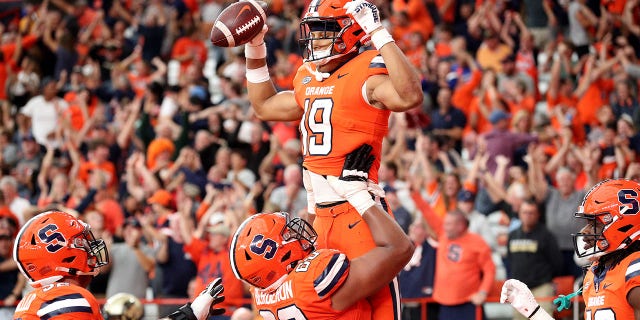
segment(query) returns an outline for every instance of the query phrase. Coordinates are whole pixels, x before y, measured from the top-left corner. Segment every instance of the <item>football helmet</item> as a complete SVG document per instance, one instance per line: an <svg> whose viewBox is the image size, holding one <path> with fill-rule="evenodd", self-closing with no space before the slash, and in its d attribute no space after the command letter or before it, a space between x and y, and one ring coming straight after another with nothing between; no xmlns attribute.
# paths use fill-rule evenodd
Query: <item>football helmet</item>
<svg viewBox="0 0 640 320"><path fill-rule="evenodd" d="M371 39L364 31L351 15L346 13L346 9L342 7L351 0L312 0L300 23L300 35L299 44L302 50L304 61L314 61L317 65L322 65L336 58L352 52L356 52L359 48ZM321 41L331 45L324 49L320 50L317 46L316 41Z"/></svg>
<svg viewBox="0 0 640 320"><path fill-rule="evenodd" d="M618 179L614 180L606 180L596 185L586 194L582 203L575 214L576 218L586 219L588 224L581 230L573 235L576 254L580 257L595 255L603 255L620 249L624 249L640 237L640 184L631 180Z"/></svg>
<svg viewBox="0 0 640 320"><path fill-rule="evenodd" d="M39 214L29 220L20 230L14 243L13 256L22 274L29 279L32 285L39 286L51 284L67 276L98 275L98 268L107 264L109 260L106 245L102 239L95 239L90 229L89 225L67 213L59 211L48 211Z"/></svg>
<svg viewBox="0 0 640 320"><path fill-rule="evenodd" d="M133 295L128 293L118 293L108 298L103 308L104 316L105 320L141 320L144 314L144 309L140 300Z"/></svg>
<svg viewBox="0 0 640 320"><path fill-rule="evenodd" d="M230 258L232 269L236 277L260 289L268 289L275 288L279 282L296 266L297 262L303 259L314 250L314 246L317 236L315 230L305 221L299 218L290 219L289 214L282 212L262 213L251 216L243 222L233 236L230 251Z"/></svg>

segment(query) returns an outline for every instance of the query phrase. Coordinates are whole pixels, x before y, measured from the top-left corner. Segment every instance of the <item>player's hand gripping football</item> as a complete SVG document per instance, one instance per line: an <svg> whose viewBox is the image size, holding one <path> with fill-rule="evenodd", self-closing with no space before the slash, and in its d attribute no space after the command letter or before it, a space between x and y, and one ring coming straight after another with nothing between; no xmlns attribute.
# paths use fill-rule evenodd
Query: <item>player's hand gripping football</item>
<svg viewBox="0 0 640 320"><path fill-rule="evenodd" d="M362 214L371 206L375 204L367 189L367 185L368 173L376 157L371 154L372 148L369 144L364 144L350 153L346 156L341 175L339 177L331 176L327 176L327 181L337 194L343 197L348 201Z"/></svg>
<svg viewBox="0 0 640 320"><path fill-rule="evenodd" d="M365 32L367 35L371 35L375 31L382 28L380 16L378 8L373 4L365 0L355 0L345 4L343 8L347 9L346 13L351 14L356 21Z"/></svg>
<svg viewBox="0 0 640 320"><path fill-rule="evenodd" d="M225 298L222 294L224 291L221 278L216 278L210 282L206 288L194 299L192 303L188 303L181 307L176 311L168 316L169 319L176 320L206 320L209 316L220 315L225 312L225 308L215 308L216 305L224 301Z"/></svg>
<svg viewBox="0 0 640 320"><path fill-rule="evenodd" d="M500 303L509 303L521 314L530 319L541 320L554 319L546 313L544 309L541 309L527 285L516 279L509 279L503 284L501 292Z"/></svg>

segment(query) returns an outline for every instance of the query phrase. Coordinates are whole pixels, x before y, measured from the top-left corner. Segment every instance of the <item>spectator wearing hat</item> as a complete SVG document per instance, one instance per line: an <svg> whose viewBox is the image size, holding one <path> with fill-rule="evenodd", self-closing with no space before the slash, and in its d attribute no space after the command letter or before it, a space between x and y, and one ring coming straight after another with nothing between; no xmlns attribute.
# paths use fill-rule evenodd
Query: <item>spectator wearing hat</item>
<svg viewBox="0 0 640 320"><path fill-rule="evenodd" d="M466 189L461 189L457 195L457 209L464 213L469 221L469 232L471 232L480 235L493 250L496 246L496 235L492 230L486 215L481 213L475 209L474 205L476 197L475 193Z"/></svg>
<svg viewBox="0 0 640 320"><path fill-rule="evenodd" d="M117 293L123 292L131 294L139 298L145 298L146 294L146 290L149 284L149 279L148 274L154 269L153 249L143 241L141 224L136 218L132 217L125 220L122 234L124 242L113 243L109 249L110 262L107 267L111 271L107 287L106 295L107 299Z"/></svg>
<svg viewBox="0 0 640 320"><path fill-rule="evenodd" d="M169 139L160 137L153 140L149 145L147 149L146 160L147 168L152 171L155 172L159 171L160 169L168 167L171 163L172 157L175 151L175 146L173 142Z"/></svg>
<svg viewBox="0 0 640 320"><path fill-rule="evenodd" d="M552 279L559 274L562 269L562 257L556 238L544 225L540 220L540 215L538 205L532 198L523 202L518 211L518 218L521 222L519 227L509 233L507 249L508 277L520 280L528 286L536 297L547 297L555 295ZM553 314L554 306L549 300L539 304L549 314ZM514 320L522 320L527 319L518 313L514 314Z"/></svg>
<svg viewBox="0 0 640 320"><path fill-rule="evenodd" d="M522 146L538 140L536 136L526 133L514 133L509 130L509 121L512 115L502 110L498 109L491 112L489 116L489 120L493 126L492 130L482 135L482 137L486 142L486 150L489 156L485 169L494 174L497 166L495 160L498 155L504 155L509 161L509 163L513 163L514 153L518 148Z"/></svg>
<svg viewBox="0 0 640 320"><path fill-rule="evenodd" d="M524 95L533 97L535 90L535 85L531 76L517 69L516 64L516 54L511 54L501 60L502 67L500 72L497 74L498 82L498 93L506 99L509 100L514 100L518 93L518 85L523 85L525 89Z"/></svg>
<svg viewBox="0 0 640 320"><path fill-rule="evenodd" d="M407 209L403 207L398 197L396 188L390 185L384 185L383 189L385 193L385 199L386 204L393 213L394 218L406 234L408 233L411 224L413 220L411 213Z"/></svg>
<svg viewBox="0 0 640 320"><path fill-rule="evenodd" d="M43 145L51 145L54 147L60 147L63 143L55 134L56 130L61 128L60 123L61 117L68 107L67 102L56 96L58 91L56 85L56 81L52 78L44 78L41 84L42 93L30 99L20 112L31 120L31 131L37 143Z"/></svg>
<svg viewBox="0 0 640 320"><path fill-rule="evenodd" d="M15 165L13 173L19 184L19 191L22 196L28 199L35 195L35 175L40 169L42 164L43 156L40 145L36 142L35 138L30 132L22 136L20 146L20 151L18 154L18 160Z"/></svg>
<svg viewBox="0 0 640 320"><path fill-rule="evenodd" d="M196 265L197 273L192 292L196 294L202 291L211 280L221 276L225 291L225 301L219 305L227 310L223 316L212 318L218 320L227 320L236 309L243 306L244 288L243 283L234 276L229 256L229 243L231 231L228 225L224 214L211 210L201 218L194 231L193 223L185 223L181 229L185 245L184 249L191 257ZM180 212L183 221L192 221L190 205L185 205Z"/></svg>

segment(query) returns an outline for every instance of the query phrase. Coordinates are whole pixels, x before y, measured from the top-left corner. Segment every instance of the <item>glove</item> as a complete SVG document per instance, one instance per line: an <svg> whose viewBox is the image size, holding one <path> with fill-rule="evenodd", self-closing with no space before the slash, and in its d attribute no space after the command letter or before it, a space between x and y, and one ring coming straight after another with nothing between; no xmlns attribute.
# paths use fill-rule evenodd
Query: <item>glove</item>
<svg viewBox="0 0 640 320"><path fill-rule="evenodd" d="M368 191L368 186L367 182L369 170L376 158L371 154L372 148L369 144L364 144L350 153L346 156L341 175L339 177L331 176L327 176L328 183L334 190L337 194L345 198L362 215L369 207L376 205Z"/></svg>
<svg viewBox="0 0 640 320"><path fill-rule="evenodd" d="M205 320L211 315L220 315L225 312L225 308L214 308L214 306L225 300L225 296L221 295L224 291L221 278L216 278L208 284L206 288L194 300L190 307L198 320Z"/></svg>
<svg viewBox="0 0 640 320"><path fill-rule="evenodd" d="M503 284L501 292L500 303L509 303L522 315L530 319L553 319L542 309L540 307L527 285L516 279L509 279Z"/></svg>
<svg viewBox="0 0 640 320"><path fill-rule="evenodd" d="M367 35L371 35L375 31L380 28L382 28L379 11L377 7L373 4L364 0L356 0L349 2L344 5L347 14L351 14L355 20L365 32Z"/></svg>

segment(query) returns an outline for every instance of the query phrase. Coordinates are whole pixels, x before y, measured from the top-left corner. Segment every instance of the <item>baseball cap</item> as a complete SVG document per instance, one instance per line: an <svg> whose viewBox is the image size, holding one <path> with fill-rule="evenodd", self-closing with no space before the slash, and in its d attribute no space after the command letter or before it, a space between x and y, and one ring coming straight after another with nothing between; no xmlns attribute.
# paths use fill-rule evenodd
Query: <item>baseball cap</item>
<svg viewBox="0 0 640 320"><path fill-rule="evenodd" d="M224 223L221 223L207 227L206 231L211 234L218 234L226 236L230 236L230 228L226 225Z"/></svg>
<svg viewBox="0 0 640 320"><path fill-rule="evenodd" d="M501 63L512 62L516 60L516 55L514 54L510 54L508 55L501 60Z"/></svg>
<svg viewBox="0 0 640 320"><path fill-rule="evenodd" d="M394 193L398 190L397 189L390 185L385 185L383 188L384 192L387 193Z"/></svg>
<svg viewBox="0 0 640 320"><path fill-rule="evenodd" d="M132 226L136 228L140 228L142 227L139 221L134 217L128 217L124 222L124 226Z"/></svg>
<svg viewBox="0 0 640 320"><path fill-rule="evenodd" d="M22 136L22 141L35 141L35 138L31 132L27 133Z"/></svg>
<svg viewBox="0 0 640 320"><path fill-rule="evenodd" d="M475 199L475 194L468 190L463 189L459 191L457 195L457 200L461 202L465 202L474 201Z"/></svg>
<svg viewBox="0 0 640 320"><path fill-rule="evenodd" d="M160 189L155 192L147 201L150 204L158 204L164 207L170 207L170 205L173 199L173 196L167 191L163 189Z"/></svg>
<svg viewBox="0 0 640 320"><path fill-rule="evenodd" d="M502 120L509 119L510 119L511 115L501 110L493 110L489 116L489 121L493 124L494 124Z"/></svg>

